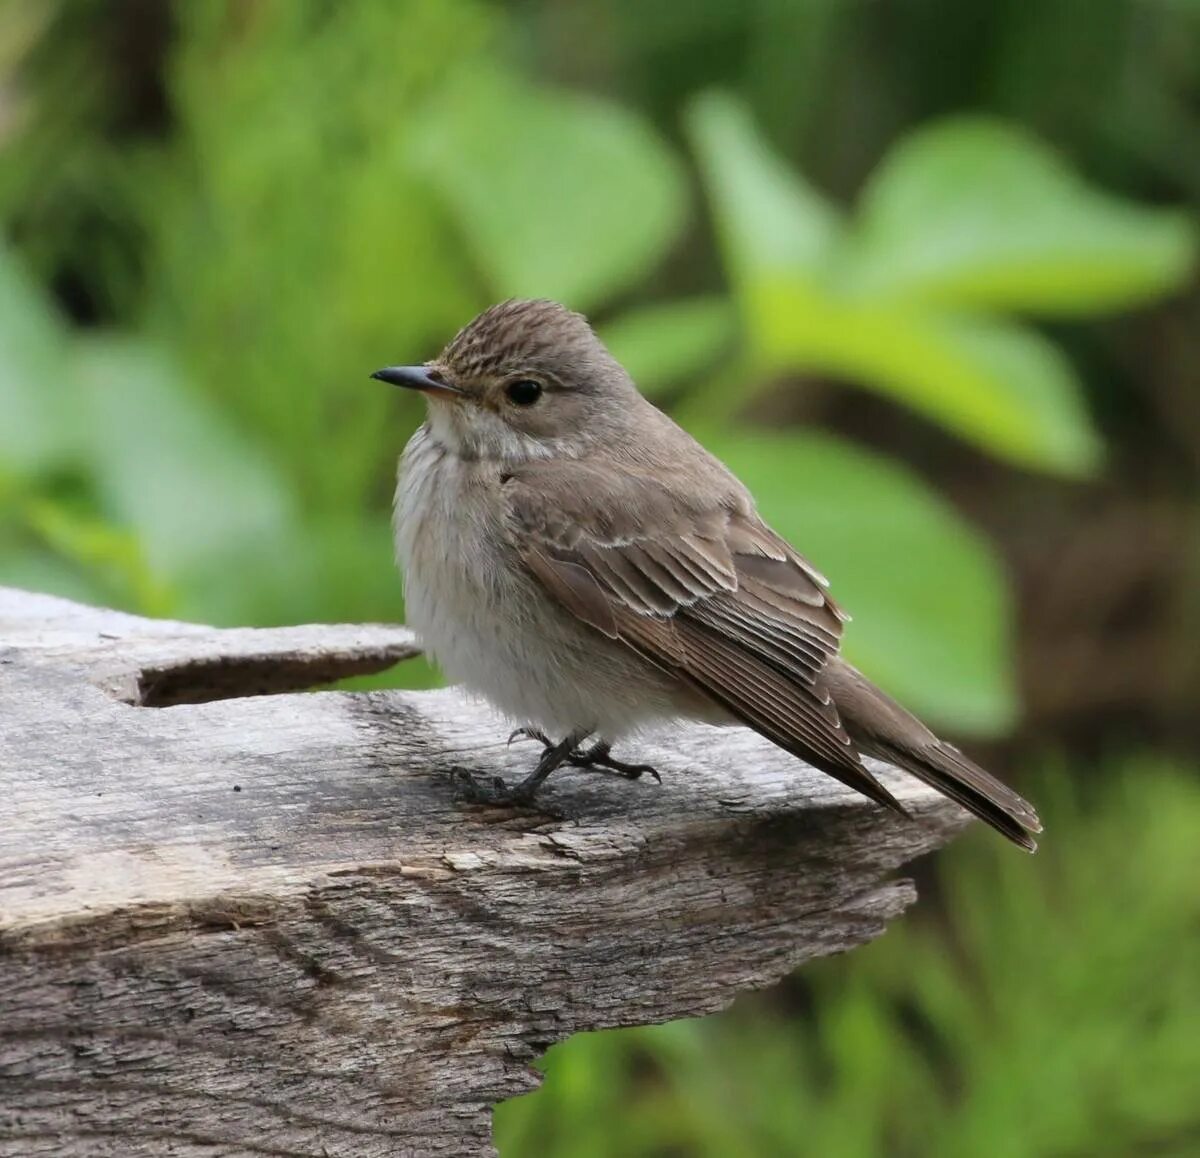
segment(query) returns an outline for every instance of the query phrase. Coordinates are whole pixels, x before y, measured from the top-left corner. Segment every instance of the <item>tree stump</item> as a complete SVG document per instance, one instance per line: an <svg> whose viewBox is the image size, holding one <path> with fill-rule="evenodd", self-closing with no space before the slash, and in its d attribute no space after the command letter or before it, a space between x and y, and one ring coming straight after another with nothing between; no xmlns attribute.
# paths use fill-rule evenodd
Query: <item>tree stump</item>
<svg viewBox="0 0 1200 1158"><path fill-rule="evenodd" d="M635 752L662 770L663 784L568 770L553 776L538 810L486 807L456 801L449 780L455 766L514 779L530 767L536 747L505 743L508 727L455 690L303 693L300 689L392 665L418 650L403 626L329 626L225 630L151 620L0 588L0 1156L205 1155L367 1156L492 1154L490 1105L538 1085L532 1059L574 1031L659 1022L721 1010L740 992L769 985L806 960L867 942L914 899L912 884L889 875L904 862L942 844L968 821L964 812L912 779L889 769L881 775L914 819L885 811L742 729L685 728Z"/></svg>

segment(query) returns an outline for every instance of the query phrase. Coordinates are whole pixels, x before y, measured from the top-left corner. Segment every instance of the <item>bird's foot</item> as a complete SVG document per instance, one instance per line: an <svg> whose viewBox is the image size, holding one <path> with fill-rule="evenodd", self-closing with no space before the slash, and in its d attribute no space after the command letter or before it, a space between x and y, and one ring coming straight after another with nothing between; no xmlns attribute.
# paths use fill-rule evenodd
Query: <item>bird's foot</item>
<svg viewBox="0 0 1200 1158"><path fill-rule="evenodd" d="M656 782L661 783L661 776L654 766L647 764L638 764L622 761L611 756L609 744L600 741L587 748L575 748L566 760L574 767L596 771L611 772L632 780L638 779L644 774L651 776Z"/></svg>
<svg viewBox="0 0 1200 1158"><path fill-rule="evenodd" d="M536 740L545 750L534 773L513 788L504 788L501 780L493 780L493 786L475 787L472 792L485 792L488 799L500 799L501 792L506 803L527 804L532 800L535 789L550 772L561 764L594 772L611 772L630 780L640 779L644 775L650 775L662 785L662 778L653 764L630 764L613 756L610 746L602 739L588 748L582 748L578 742L588 733L577 733L557 745L546 733L531 727L519 727L508 736L510 745L516 739Z"/></svg>
<svg viewBox="0 0 1200 1158"><path fill-rule="evenodd" d="M510 786L500 777L480 777L461 767L455 767L450 770L451 785L457 798L471 803L497 805L529 805L535 794L522 783Z"/></svg>
<svg viewBox="0 0 1200 1158"><path fill-rule="evenodd" d="M651 776L661 784L661 777L657 769L650 765L629 763L612 757L609 743L600 740L586 748L577 745L565 752L542 732L534 728L522 727L514 730L507 739L510 746L516 739L532 739L542 744L547 753L553 751L561 754L561 762L580 769L613 773L634 781L646 773Z"/></svg>
<svg viewBox="0 0 1200 1158"><path fill-rule="evenodd" d="M568 764L573 768L589 769L593 772L612 772L629 780L638 780L644 775L652 776L662 785L662 777L652 764L630 764L613 756L611 745L599 740L589 748L572 748L563 759L563 763ZM518 727L509 737L510 744L517 739L535 740L549 751L556 746L550 736L531 727Z"/></svg>
<svg viewBox="0 0 1200 1158"><path fill-rule="evenodd" d="M549 775L567 761L570 755L586 737L586 732L574 732L557 744L552 743L542 734L531 729L518 729L509 737L509 744L520 735L537 739L546 746L534 770L517 784L510 786L498 777L492 777L483 782L462 768L454 768L451 774L452 783L459 798L478 803L510 805L531 805L539 788Z"/></svg>

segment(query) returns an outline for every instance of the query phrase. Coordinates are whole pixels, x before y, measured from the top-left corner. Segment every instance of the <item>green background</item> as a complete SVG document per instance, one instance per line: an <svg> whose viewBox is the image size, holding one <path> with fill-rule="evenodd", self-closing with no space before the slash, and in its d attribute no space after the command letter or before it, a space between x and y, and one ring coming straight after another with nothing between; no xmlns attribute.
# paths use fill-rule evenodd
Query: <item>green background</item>
<svg viewBox="0 0 1200 1158"><path fill-rule="evenodd" d="M1038 801L1048 822L1043 851L1031 860L977 830L918 870L923 903L875 946L816 966L710 1020L576 1038L550 1051L543 1090L498 1108L497 1137L503 1155L1182 1155L1200 1152L1200 315L1200 5L1193 0L895 0L694 0L690 3L244 0L8 0L0 6L0 581L137 611L223 624L403 618L388 529L394 461L421 408L366 379L378 365L427 359L476 311L511 294L555 297L585 311L646 391L746 479L766 516L824 571L853 617L845 648L875 679ZM420 660L387 674L388 683L429 684L437 675Z"/></svg>

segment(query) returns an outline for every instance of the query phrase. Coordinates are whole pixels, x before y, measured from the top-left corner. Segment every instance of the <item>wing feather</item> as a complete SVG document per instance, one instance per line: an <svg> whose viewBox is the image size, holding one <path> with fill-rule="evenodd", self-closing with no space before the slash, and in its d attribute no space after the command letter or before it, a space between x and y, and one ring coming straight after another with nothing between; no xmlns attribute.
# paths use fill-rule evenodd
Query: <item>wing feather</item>
<svg viewBox="0 0 1200 1158"><path fill-rule="evenodd" d="M661 667L664 657L675 656L672 666L682 677L765 738L881 804L905 811L864 765L840 721L830 697L798 696L796 685L781 674L759 663L736 643L681 616L674 621L642 621L622 625L622 635ZM663 629L671 630L673 646L662 646Z"/></svg>
<svg viewBox="0 0 1200 1158"><path fill-rule="evenodd" d="M686 558L696 573L706 579L715 586L733 589L737 584L737 575L732 553L723 538L691 533L684 531L678 537L681 554Z"/></svg>
<svg viewBox="0 0 1200 1158"><path fill-rule="evenodd" d="M689 611L689 618L734 638L743 636L760 656L783 674L812 686L826 662L827 652L808 641L799 633L789 633L747 612L735 599L714 599L697 605Z"/></svg>
<svg viewBox="0 0 1200 1158"><path fill-rule="evenodd" d="M613 639L619 638L616 620L611 604L593 574L583 565L553 558L534 547L525 554L525 562L558 601L581 620Z"/></svg>
<svg viewBox="0 0 1200 1158"><path fill-rule="evenodd" d="M669 616L676 610L676 602L662 591L621 551L589 543L580 547L579 557L585 566L589 566L598 579L609 587L613 594L637 614Z"/></svg>

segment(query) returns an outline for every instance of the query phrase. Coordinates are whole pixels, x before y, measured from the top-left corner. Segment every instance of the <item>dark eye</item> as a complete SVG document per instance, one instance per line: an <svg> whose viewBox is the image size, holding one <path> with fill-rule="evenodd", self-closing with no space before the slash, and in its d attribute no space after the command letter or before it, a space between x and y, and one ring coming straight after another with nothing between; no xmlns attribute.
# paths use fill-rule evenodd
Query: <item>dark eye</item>
<svg viewBox="0 0 1200 1158"><path fill-rule="evenodd" d="M505 389L506 395L513 404L524 407L534 404L542 394L543 388L541 384L528 378L510 382Z"/></svg>

